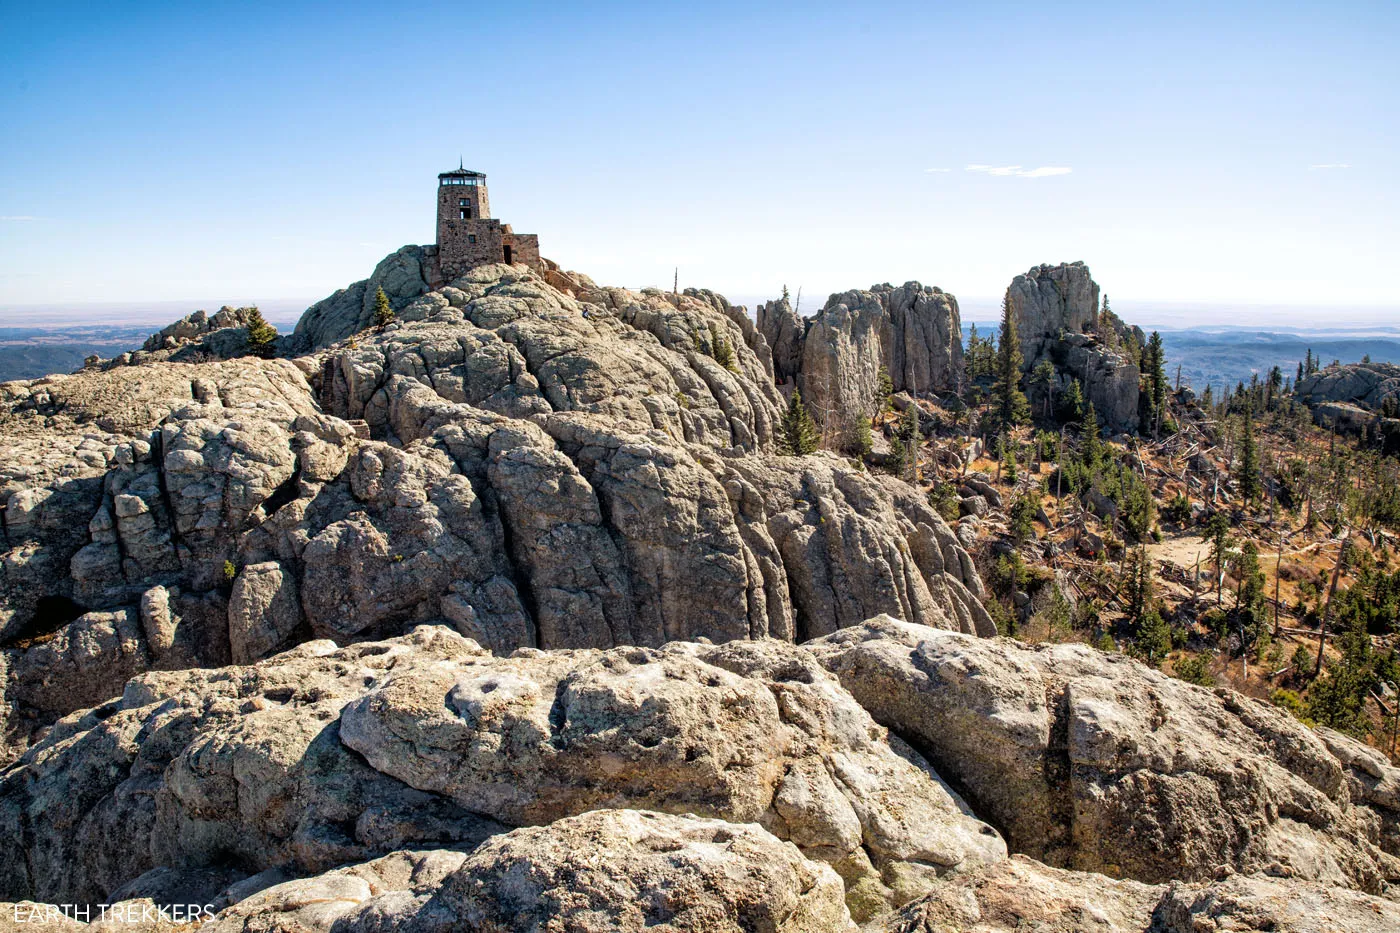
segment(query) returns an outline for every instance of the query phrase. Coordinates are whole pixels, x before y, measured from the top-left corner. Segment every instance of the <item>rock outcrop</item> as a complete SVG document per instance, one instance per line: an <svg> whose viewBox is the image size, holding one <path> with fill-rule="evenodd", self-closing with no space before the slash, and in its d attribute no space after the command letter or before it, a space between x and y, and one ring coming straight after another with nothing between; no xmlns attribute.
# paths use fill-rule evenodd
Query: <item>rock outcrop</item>
<svg viewBox="0 0 1400 933"><path fill-rule="evenodd" d="M1400 906L1393 901L1342 888L1277 878L1236 876L1209 884L1147 885L1091 873L1057 870L1020 855L954 878L885 923L887 933L942 933L954 930L975 930L979 933L1018 933L1025 930L1052 930L1061 933L1222 933L1238 931L1269 931L1273 933L1323 933L1334 929L1358 933L1382 933L1400 925Z"/></svg>
<svg viewBox="0 0 1400 933"><path fill-rule="evenodd" d="M382 287L395 311L400 311L414 300L429 291L433 279L437 246L405 246L380 262L368 279L356 282L313 305L302 315L292 336L292 351L299 352L328 345L347 338L371 326L374 320L375 301L378 290Z"/></svg>
<svg viewBox="0 0 1400 933"><path fill-rule="evenodd" d="M1353 405L1370 412L1378 411L1386 399L1400 397L1400 366L1392 363L1356 363L1327 368L1300 378L1294 387L1295 394L1302 400L1311 404L1330 402Z"/></svg>
<svg viewBox="0 0 1400 933"><path fill-rule="evenodd" d="M141 670L250 662L318 636L345 643L397 634L420 622L443 621L491 649L657 645L680 638L806 638L882 612L969 632L991 632L975 567L944 521L906 484L871 475L832 455L778 458L773 435L782 407L764 337L719 295L604 290L583 277L547 269L546 278L519 268L492 265L401 306L398 321L293 360L242 359L189 365L166 361L6 385L0 392L0 529L0 633L11 757L56 717L119 692L124 679ZM117 630L83 614L140 621L129 636L99 638L122 648L117 654L74 647L42 691L22 687L59 646L94 646L86 632ZM303 321L322 335L360 325L321 309ZM717 341L731 348L732 369L715 360Z"/></svg>
<svg viewBox="0 0 1400 933"><path fill-rule="evenodd" d="M817 420L840 427L876 413L879 369L886 368L894 389L917 396L958 387L963 355L960 316L955 297L937 288L910 282L897 288L886 283L867 290L834 294L806 326L798 385Z"/></svg>
<svg viewBox="0 0 1400 933"><path fill-rule="evenodd" d="M557 929L583 933L655 930L695 933L839 933L856 930L844 905L841 880L829 867L811 861L758 826L632 810L598 810L540 827L521 829L497 836L468 855L450 850L402 853L267 889L234 906L203 928L213 933L250 933L272 929L362 931L408 928L424 931L530 931Z"/></svg>
<svg viewBox="0 0 1400 933"><path fill-rule="evenodd" d="M1228 872L1268 872L1378 893L1400 880L1400 860L1394 846L1394 799L1383 791L1370 795L1349 789L1340 760L1317 735L1282 711L1226 690L1211 691L1176 680L1121 656L1108 656L1080 644L1027 648L1011 642L974 639L883 618L841 631L808 645L874 717L919 750L966 797L973 809L1004 831L1010 848L1056 865L1152 882L1208 880ZM1395 778L1352 750L1358 782L1377 787Z"/></svg>
<svg viewBox="0 0 1400 933"><path fill-rule="evenodd" d="M433 280L430 248L408 247L383 261L371 277L311 308L276 360L179 361L180 354L234 328L180 321L131 364L0 386L0 834L0 899L90 905L210 904L216 933L444 930L902 931L955 929L1310 930L1332 922L1360 930L1393 928L1400 871L1400 772L1365 746L1224 690L1211 692L1079 645L1028 647L996 636L973 559L921 490L830 454L779 456L780 382L796 381L821 410L868 417L880 367L910 396L954 388L962 361L956 301L915 283L836 295L810 323L776 302L754 323L716 293L609 289L557 267L483 266L447 285ZM1035 350L1111 394L1118 359L1082 330L1098 290L1080 266L1035 269L1019 294ZM997 490L971 476L962 492L971 512L999 501ZM399 320L370 329L373 296L382 286Z"/></svg>
<svg viewBox="0 0 1400 933"><path fill-rule="evenodd" d="M1396 404L1400 399L1400 365L1389 363L1358 363L1331 367L1301 378L1295 386L1295 395L1311 408L1313 419L1317 424L1343 433L1369 435L1377 441L1383 452L1389 455L1400 455L1400 418L1394 417Z"/></svg>
<svg viewBox="0 0 1400 933"><path fill-rule="evenodd" d="M1335 733L1320 736L1252 701L1175 682L1135 662L1069 646L1033 649L1006 639L977 639L880 617L801 647L775 640L546 651L526 647L500 658L441 624L376 643L308 642L253 666L140 674L119 698L64 719L0 777L0 826L13 845L0 854L0 899L78 904L212 904L211 931L535 930L549 918L579 930L947 930L1239 930L1393 929L1400 907L1384 894L1400 866L1370 841L1393 832L1395 770ZM1009 848L978 811L1006 829L1013 848L1034 848L1052 861L1096 865L1101 872L1055 868Z"/></svg>
<svg viewBox="0 0 1400 933"><path fill-rule="evenodd" d="M1130 336L1140 345L1145 341L1142 332L1112 317L1113 335L1098 334L1100 289L1084 262L1038 266L1013 279L1006 296L1017 319L1018 334L1022 342L1024 372L1029 372L1042 360L1048 359L1055 365L1061 389L1073 378L1080 381L1086 399L1094 404L1100 425L1114 431L1135 431L1138 421L1139 368L1136 361L1117 349Z"/></svg>
<svg viewBox="0 0 1400 933"><path fill-rule="evenodd" d="M400 638L337 649L328 641L308 642L259 666L145 674L131 681L121 698L64 720L0 778L0 825L15 844L0 856L0 897L71 903L99 902L145 873L159 869L215 869L233 862L250 874L273 869L308 875L414 846L474 844L506 827L547 825L591 810L622 807L762 825L749 834L755 846L782 852L773 835L844 878L844 897L867 913L916 898L945 874L1006 856L996 831L967 814L917 754L891 739L803 649L776 641L546 652L526 648L502 659L443 626L424 626ZM806 867L795 849L785 861L808 874L800 889L835 883L836 875Z"/></svg>
<svg viewBox="0 0 1400 933"><path fill-rule="evenodd" d="M794 309L788 298L784 297L760 304L756 308L756 327L763 335L771 351L775 380L780 384L794 384L801 370L807 323Z"/></svg>

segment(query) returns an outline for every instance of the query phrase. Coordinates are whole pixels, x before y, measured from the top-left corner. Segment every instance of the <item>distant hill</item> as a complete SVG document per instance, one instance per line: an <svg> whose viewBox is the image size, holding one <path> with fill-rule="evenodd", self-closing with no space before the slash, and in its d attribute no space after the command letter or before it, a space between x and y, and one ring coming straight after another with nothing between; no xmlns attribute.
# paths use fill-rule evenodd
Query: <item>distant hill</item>
<svg viewBox="0 0 1400 933"><path fill-rule="evenodd" d="M1343 363L1357 362L1367 355L1375 362L1400 362L1400 334L1386 335L1376 332L1365 334L1332 334L1204 329L1191 329L1180 331L1164 331L1162 335L1168 361L1168 374L1175 381L1177 364L1181 365L1182 381L1200 391L1209 383L1217 394L1223 387L1241 382L1248 383L1256 371L1263 377L1276 364L1287 377L1295 377L1298 362L1304 359L1309 349L1325 365L1335 359Z"/></svg>
<svg viewBox="0 0 1400 933"><path fill-rule="evenodd" d="M137 348L160 326L147 324L113 324L101 323L69 326L0 327L0 382L21 379L33 379L56 373L69 373L81 368L85 359L94 353L106 359ZM295 323L294 319L270 320L282 333L290 333Z"/></svg>

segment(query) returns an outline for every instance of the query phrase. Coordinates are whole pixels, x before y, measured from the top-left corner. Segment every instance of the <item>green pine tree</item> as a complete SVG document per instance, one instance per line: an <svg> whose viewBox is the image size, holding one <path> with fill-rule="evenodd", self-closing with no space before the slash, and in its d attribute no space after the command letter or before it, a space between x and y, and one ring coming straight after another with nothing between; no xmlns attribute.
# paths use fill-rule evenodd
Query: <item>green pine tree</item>
<svg viewBox="0 0 1400 933"><path fill-rule="evenodd" d="M1149 338L1145 352L1149 367L1150 396L1154 435L1158 432L1165 414L1168 383L1165 371L1165 360L1162 340L1158 331L1153 331Z"/></svg>
<svg viewBox="0 0 1400 933"><path fill-rule="evenodd" d="M1054 365L1049 359L1045 358L1040 360L1033 369L1030 378L1030 383L1038 388L1043 395L1042 415L1046 418L1050 417L1056 373Z"/></svg>
<svg viewBox="0 0 1400 933"><path fill-rule="evenodd" d="M889 410L892 404L893 386L891 377L886 367L882 364L879 369L877 377L877 385L876 406L877 412L883 412Z"/></svg>
<svg viewBox="0 0 1400 933"><path fill-rule="evenodd" d="M374 322L376 326L383 327L395 321L395 313L383 288L378 287L375 297Z"/></svg>
<svg viewBox="0 0 1400 933"><path fill-rule="evenodd" d="M278 336L276 328L266 322L261 313L256 307L248 308L248 318L246 326L248 351L250 355L258 356L264 358L270 358L275 355Z"/></svg>
<svg viewBox="0 0 1400 933"><path fill-rule="evenodd" d="M711 337L712 355L716 362L724 368L732 372L738 372L734 351L728 340L722 335L717 325L711 321L709 328Z"/></svg>
<svg viewBox="0 0 1400 933"><path fill-rule="evenodd" d="M1093 403L1089 401L1080 431L1081 436L1082 458L1084 463L1091 471L1099 464L1103 451L1102 441L1099 436L1099 428Z"/></svg>
<svg viewBox="0 0 1400 933"><path fill-rule="evenodd" d="M1060 420L1064 422L1077 423L1084 417L1084 396L1078 379L1072 379L1069 385L1061 395L1058 410Z"/></svg>
<svg viewBox="0 0 1400 933"><path fill-rule="evenodd" d="M997 380L993 388L995 417L999 426L1005 428L1030 422L1029 404L1020 387L1023 360L1015 317L1009 298L1009 291L1002 302L1002 316L996 365Z"/></svg>
<svg viewBox="0 0 1400 933"><path fill-rule="evenodd" d="M1247 503L1253 503L1262 496L1262 485L1260 475L1260 460L1254 433L1253 404L1250 398L1246 397L1241 455L1241 466L1240 489Z"/></svg>
<svg viewBox="0 0 1400 933"><path fill-rule="evenodd" d="M782 423L781 445L784 453L801 456L815 452L818 447L819 434L815 423L804 406L800 391L794 390Z"/></svg>

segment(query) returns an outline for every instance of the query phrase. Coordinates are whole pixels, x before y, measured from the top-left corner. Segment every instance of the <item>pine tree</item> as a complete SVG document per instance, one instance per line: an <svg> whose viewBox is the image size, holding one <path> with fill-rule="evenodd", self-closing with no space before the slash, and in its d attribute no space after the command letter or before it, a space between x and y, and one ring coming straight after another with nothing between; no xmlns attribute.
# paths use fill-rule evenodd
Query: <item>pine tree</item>
<svg viewBox="0 0 1400 933"><path fill-rule="evenodd" d="M733 350L729 342L721 333L717 325L711 321L709 327L711 339L712 356L719 365L732 372L738 372Z"/></svg>
<svg viewBox="0 0 1400 933"><path fill-rule="evenodd" d="M1272 411L1276 409L1283 385L1283 376L1280 368L1276 364L1270 371L1265 386L1265 410Z"/></svg>
<svg viewBox="0 0 1400 933"><path fill-rule="evenodd" d="M1165 414L1168 387L1165 369L1164 351L1160 334L1156 331L1152 331L1144 354L1148 361L1151 406L1154 434L1158 432Z"/></svg>
<svg viewBox="0 0 1400 933"><path fill-rule="evenodd" d="M1007 294L1002 303L1002 314L997 361L997 380L994 386L995 410L998 425L1003 428L1030 422L1029 403L1020 388L1021 370L1023 361L1014 313Z"/></svg>
<svg viewBox="0 0 1400 933"><path fill-rule="evenodd" d="M905 461L898 475L914 482L918 482L918 462L919 446L922 435L919 422L918 406L910 404L901 419L897 439L902 442L905 452Z"/></svg>
<svg viewBox="0 0 1400 933"><path fill-rule="evenodd" d="M1259 456L1254 436L1253 401L1247 398L1245 404L1241 459L1241 475L1240 484L1241 492L1247 503L1252 503L1260 498L1262 491Z"/></svg>
<svg viewBox="0 0 1400 933"><path fill-rule="evenodd" d="M375 299L374 320L375 326L382 327L394 322L396 317L389 300L382 287L377 289Z"/></svg>
<svg viewBox="0 0 1400 933"><path fill-rule="evenodd" d="M1081 430L1082 457L1085 464L1092 470L1099 463L1102 453L1102 443L1099 436L1099 428L1092 400L1087 406Z"/></svg>
<svg viewBox="0 0 1400 933"><path fill-rule="evenodd" d="M261 313L255 306L247 310L249 311L246 326L246 337L248 350L251 355L267 358L273 357L276 352L276 343L278 336L276 328L266 322Z"/></svg>
<svg viewBox="0 0 1400 933"><path fill-rule="evenodd" d="M1298 364L1296 376L1295 381L1301 381L1304 377L1304 367L1301 361Z"/></svg>
<svg viewBox="0 0 1400 933"><path fill-rule="evenodd" d="M816 452L819 436L815 423L803 404L800 391L794 390L786 413L782 422L782 451L792 455L804 455Z"/></svg>
<svg viewBox="0 0 1400 933"><path fill-rule="evenodd" d="M1058 414L1062 422L1077 422L1084 417L1084 399L1081 387L1078 379L1072 379L1069 385L1061 395Z"/></svg>
<svg viewBox="0 0 1400 933"><path fill-rule="evenodd" d="M887 411L891 406L893 391L892 379L886 367L882 364L879 369L877 377L877 412Z"/></svg>
<svg viewBox="0 0 1400 933"><path fill-rule="evenodd" d="M1032 384L1039 387L1044 394L1043 417L1049 419L1053 400L1053 389L1055 382L1056 373L1053 363L1046 357L1040 361L1033 369L1030 379Z"/></svg>
<svg viewBox="0 0 1400 933"><path fill-rule="evenodd" d="M908 452L906 446L900 437L896 436L890 441L890 451L886 459L886 467L890 473L896 476L903 477L907 468L908 458Z"/></svg>
<svg viewBox="0 0 1400 933"><path fill-rule="evenodd" d="M1111 310L1106 292L1102 299L1102 309L1095 324L1095 330L1101 342L1111 349L1116 349L1119 345L1117 330L1113 325L1114 314Z"/></svg>

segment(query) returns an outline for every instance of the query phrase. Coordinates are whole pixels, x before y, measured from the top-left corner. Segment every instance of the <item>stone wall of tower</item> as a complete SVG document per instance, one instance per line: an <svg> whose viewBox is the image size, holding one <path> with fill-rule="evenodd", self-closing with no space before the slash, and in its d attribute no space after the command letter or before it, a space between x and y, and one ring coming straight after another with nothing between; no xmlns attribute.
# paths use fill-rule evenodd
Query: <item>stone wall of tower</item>
<svg viewBox="0 0 1400 933"><path fill-rule="evenodd" d="M514 263L523 263L539 271L543 270L543 265L540 254L538 236L533 234L518 234L510 233L503 244L512 246L512 259Z"/></svg>
<svg viewBox="0 0 1400 933"><path fill-rule="evenodd" d="M512 262L527 264L538 271L543 269L537 236L532 234L514 234L509 225L490 217L489 197L486 185L440 185L438 192L437 215L438 264L443 282L449 282L477 265L505 262L505 248L510 247ZM461 218L461 212L466 207L470 212L469 219Z"/></svg>

